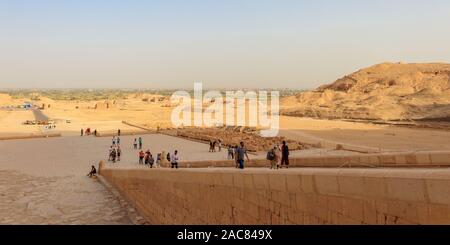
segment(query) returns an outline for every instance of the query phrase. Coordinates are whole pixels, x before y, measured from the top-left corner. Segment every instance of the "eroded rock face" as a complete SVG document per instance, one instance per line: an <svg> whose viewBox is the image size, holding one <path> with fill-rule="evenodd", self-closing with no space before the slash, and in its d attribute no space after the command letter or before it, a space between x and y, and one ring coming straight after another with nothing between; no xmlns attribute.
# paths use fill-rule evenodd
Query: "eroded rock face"
<svg viewBox="0 0 450 245"><path fill-rule="evenodd" d="M281 104L282 114L287 115L325 118L383 120L410 120L446 118L450 118L450 64L416 64L384 63L361 70L337 80L333 84L324 85L313 91L304 92L297 95L282 99Z"/></svg>
<svg viewBox="0 0 450 245"><path fill-rule="evenodd" d="M275 144L279 144L279 146L284 139L288 143L291 150L300 150L308 148L308 145L292 140L288 140L283 137L262 137L258 135L258 131L254 129L246 127L225 127L221 128L189 128L177 129L177 136L189 139L203 141L205 142L222 140L222 147L233 146L237 146L241 141L245 143L247 150L254 152L265 151L272 148Z"/></svg>

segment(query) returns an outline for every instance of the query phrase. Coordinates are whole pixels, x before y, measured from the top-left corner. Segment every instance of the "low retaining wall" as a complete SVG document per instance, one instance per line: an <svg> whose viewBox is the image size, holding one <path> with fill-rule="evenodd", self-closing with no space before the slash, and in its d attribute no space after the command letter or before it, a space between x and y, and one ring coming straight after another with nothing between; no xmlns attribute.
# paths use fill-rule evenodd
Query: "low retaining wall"
<svg viewBox="0 0 450 245"><path fill-rule="evenodd" d="M31 135L26 135L6 136L0 137L0 140L8 140L25 139L42 138L57 137L61 137L61 134L59 133L52 133L50 134Z"/></svg>
<svg viewBox="0 0 450 245"><path fill-rule="evenodd" d="M121 132L121 136L134 135L140 135L153 134L155 133L150 131L144 130L122 130ZM118 136L118 134L117 130L113 131L97 131L97 137L109 137Z"/></svg>
<svg viewBox="0 0 450 245"><path fill-rule="evenodd" d="M400 153L378 154L366 154L347 156L322 156L306 157L290 158L290 167L325 167L332 168L363 167L371 167L375 168L380 167L450 167L450 152L438 152L422 152ZM225 161L208 161L186 162L179 162L181 167L195 168L216 167L231 167L235 165L234 161ZM270 165L268 161L264 159L254 159L246 163L246 167L264 167Z"/></svg>
<svg viewBox="0 0 450 245"><path fill-rule="evenodd" d="M101 164L100 173L110 183L117 188L122 195L132 202L142 215L152 224L450 224L450 169L339 169L313 168L271 171L264 169L247 169L243 171L232 169L129 169L109 168Z"/></svg>

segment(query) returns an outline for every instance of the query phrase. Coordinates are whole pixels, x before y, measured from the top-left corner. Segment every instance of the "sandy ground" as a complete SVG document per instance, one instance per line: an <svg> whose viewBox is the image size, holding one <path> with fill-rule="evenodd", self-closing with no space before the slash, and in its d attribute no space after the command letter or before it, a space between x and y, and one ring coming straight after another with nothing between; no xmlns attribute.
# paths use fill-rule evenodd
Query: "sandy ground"
<svg viewBox="0 0 450 245"><path fill-rule="evenodd" d="M13 110L15 111L0 110L0 137L5 136L14 136L33 135L37 135L42 134L37 125L22 125L27 120L34 120L34 116L32 110Z"/></svg>
<svg viewBox="0 0 450 245"><path fill-rule="evenodd" d="M170 120L171 108L162 107L163 103L146 103L135 99L124 101L109 109L88 109L88 107L93 107L96 102L67 102L63 101L53 102L51 109L45 109L43 112L52 119L57 120L66 121L67 119L72 120L70 124L62 123L60 129L66 135L70 135L72 131L79 133L80 129L89 127L101 131L113 131L119 128L123 131L128 130L136 130L136 128L129 127L120 123L123 121L144 125L147 127L156 129L158 126L163 127L171 127ZM78 106L79 109L74 109Z"/></svg>
<svg viewBox="0 0 450 245"><path fill-rule="evenodd" d="M281 117L281 130L280 135L301 141L318 142L323 141L337 144L342 143L358 146L378 148L384 151L416 151L439 150L450 150L450 131L423 129L415 129L391 126L362 123L339 121L322 120L305 118L289 117Z"/></svg>

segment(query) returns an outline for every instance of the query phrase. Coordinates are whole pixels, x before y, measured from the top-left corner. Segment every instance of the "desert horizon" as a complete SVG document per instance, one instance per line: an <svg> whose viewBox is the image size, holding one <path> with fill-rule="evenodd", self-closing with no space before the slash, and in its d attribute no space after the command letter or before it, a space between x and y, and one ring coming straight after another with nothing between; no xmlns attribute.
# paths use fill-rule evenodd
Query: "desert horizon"
<svg viewBox="0 0 450 245"><path fill-rule="evenodd" d="M449 44L450 2L445 0L377 1L331 1L321 0L276 1L270 0L190 1L106 1L0 0L0 228L5 235L34 242L38 240L85 242L224 242L255 241L259 242L308 241L429 241L449 235L445 228L432 225L450 225L450 61Z"/></svg>

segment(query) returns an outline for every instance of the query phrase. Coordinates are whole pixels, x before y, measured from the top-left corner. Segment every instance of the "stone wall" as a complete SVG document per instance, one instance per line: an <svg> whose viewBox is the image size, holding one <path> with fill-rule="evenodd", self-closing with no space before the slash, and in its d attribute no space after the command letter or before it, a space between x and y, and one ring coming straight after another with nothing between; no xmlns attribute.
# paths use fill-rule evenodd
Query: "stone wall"
<svg viewBox="0 0 450 245"><path fill-rule="evenodd" d="M101 163L100 174L114 186L153 224L450 224L450 169L347 169L313 168L270 171L266 169L247 169L243 171L232 169L131 169L109 168Z"/></svg>
<svg viewBox="0 0 450 245"><path fill-rule="evenodd" d="M402 168L406 167L410 168L429 167L450 167L450 152L446 151L432 151L428 152L413 152L395 153L365 154L342 156L313 156L290 158L290 167L318 167L337 168L360 167L372 168L381 167L393 167ZM178 165L182 167L194 168L217 167L233 167L235 164L233 160L229 161L208 161L182 162ZM251 159L250 162L246 162L246 167L265 167L269 166L269 162L264 159Z"/></svg>

